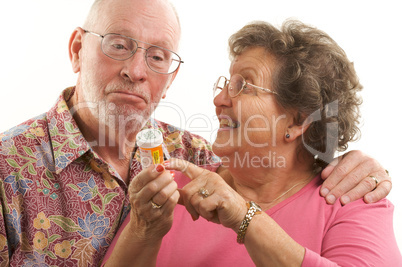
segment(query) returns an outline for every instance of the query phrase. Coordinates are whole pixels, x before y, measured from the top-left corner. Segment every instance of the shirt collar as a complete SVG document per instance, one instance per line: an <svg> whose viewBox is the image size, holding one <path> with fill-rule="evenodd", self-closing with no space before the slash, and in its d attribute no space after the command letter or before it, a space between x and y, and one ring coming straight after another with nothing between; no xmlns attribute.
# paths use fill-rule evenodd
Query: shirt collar
<svg viewBox="0 0 402 267"><path fill-rule="evenodd" d="M70 111L66 102L65 97L71 94L74 87L66 88L59 97L56 103L47 113L48 126L49 134L53 152L56 173L58 174L72 162L80 157L90 149L90 146L83 136L76 123Z"/></svg>
<svg viewBox="0 0 402 267"><path fill-rule="evenodd" d="M74 119L68 106L66 101L71 97L75 89L74 87L69 87L62 92L55 104L47 113L48 126L50 139L52 146L53 154L55 165L55 172L58 174L71 163L78 159L87 152L89 153L84 160L88 157L98 159L99 161L103 161L91 148L91 146L85 139ZM160 126L156 120L150 118L143 128L143 129L152 128L160 129ZM134 161L139 161L139 151L134 148L131 166ZM109 165L109 172L113 175L119 177L116 171ZM169 155L165 143L162 144L165 156L169 157Z"/></svg>

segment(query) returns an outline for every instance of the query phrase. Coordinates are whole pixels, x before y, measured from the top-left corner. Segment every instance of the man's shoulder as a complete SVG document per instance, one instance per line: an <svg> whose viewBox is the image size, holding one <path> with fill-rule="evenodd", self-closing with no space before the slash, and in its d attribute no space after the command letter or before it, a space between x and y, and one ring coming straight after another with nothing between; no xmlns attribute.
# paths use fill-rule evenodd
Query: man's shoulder
<svg viewBox="0 0 402 267"><path fill-rule="evenodd" d="M43 136L46 134L47 130L46 112L40 115L27 120L26 121L15 126L7 130L0 134L0 146L5 142L12 140L17 140L36 139L36 137Z"/></svg>
<svg viewBox="0 0 402 267"><path fill-rule="evenodd" d="M25 171L30 174L36 174L35 166L34 163L40 155L35 149L37 147L42 143L48 141L48 132L46 119L46 115L42 113L42 115L32 118L0 134L0 178L16 186L22 186L21 190L24 191L25 186L21 185L28 181L24 179L22 172Z"/></svg>

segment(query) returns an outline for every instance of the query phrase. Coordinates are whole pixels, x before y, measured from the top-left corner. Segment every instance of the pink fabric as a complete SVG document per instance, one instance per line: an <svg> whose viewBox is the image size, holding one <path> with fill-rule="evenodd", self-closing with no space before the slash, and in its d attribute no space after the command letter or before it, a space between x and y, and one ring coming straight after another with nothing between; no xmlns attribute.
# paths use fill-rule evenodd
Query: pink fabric
<svg viewBox="0 0 402 267"><path fill-rule="evenodd" d="M393 205L386 199L374 204L367 205L361 199L342 207L339 201L334 205L328 205L319 194L319 188L321 184L320 176L318 176L297 193L269 210L267 212L293 239L306 248L305 257L302 266L402 266L402 259L395 240L392 223ZM164 237L157 261L157 266L254 266L244 245L237 244L235 232L220 225L208 222L201 218L194 222L189 214L183 206L178 205L175 210L173 226L169 233ZM129 220L129 215L119 230L106 255L105 260L108 258L120 233ZM180 188L188 182L188 178L177 172L175 178Z"/></svg>

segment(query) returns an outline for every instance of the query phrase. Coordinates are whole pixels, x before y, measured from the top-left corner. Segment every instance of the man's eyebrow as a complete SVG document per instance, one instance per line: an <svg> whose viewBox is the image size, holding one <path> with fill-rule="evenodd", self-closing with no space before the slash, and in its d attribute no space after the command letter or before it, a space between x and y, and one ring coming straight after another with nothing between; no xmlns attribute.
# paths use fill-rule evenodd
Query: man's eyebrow
<svg viewBox="0 0 402 267"><path fill-rule="evenodd" d="M175 46L170 42L165 40L160 40L148 42L140 39L136 37L130 32L126 30L109 30L109 31L103 34L104 35L111 33L118 34L131 38L140 42L147 43L147 44L156 46L170 50L174 52L176 52L173 47Z"/></svg>

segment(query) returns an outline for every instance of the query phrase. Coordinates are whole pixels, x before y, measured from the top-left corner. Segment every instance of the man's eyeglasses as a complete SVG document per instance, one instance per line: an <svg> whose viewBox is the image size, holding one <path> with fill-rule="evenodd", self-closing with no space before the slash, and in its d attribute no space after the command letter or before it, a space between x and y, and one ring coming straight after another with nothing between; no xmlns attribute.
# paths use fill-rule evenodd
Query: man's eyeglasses
<svg viewBox="0 0 402 267"><path fill-rule="evenodd" d="M134 39L120 34L110 33L102 35L86 30L84 30L85 33L89 33L102 38L101 45L102 50L105 55L113 59L123 61L128 59L134 55L138 48L145 50L145 60L149 68L155 72L163 74L170 74L176 71L183 62L178 54L170 50ZM140 42L149 46L148 48L140 47L137 42Z"/></svg>
<svg viewBox="0 0 402 267"><path fill-rule="evenodd" d="M259 89L265 92L276 94L278 94L276 92L269 89L263 88L246 82L244 78L244 77L239 74L238 74L233 75L229 81L225 76L220 76L214 85L213 89L213 93L214 99L227 85L228 87L228 93L231 98L238 96L240 93L249 94L253 93L252 87Z"/></svg>

